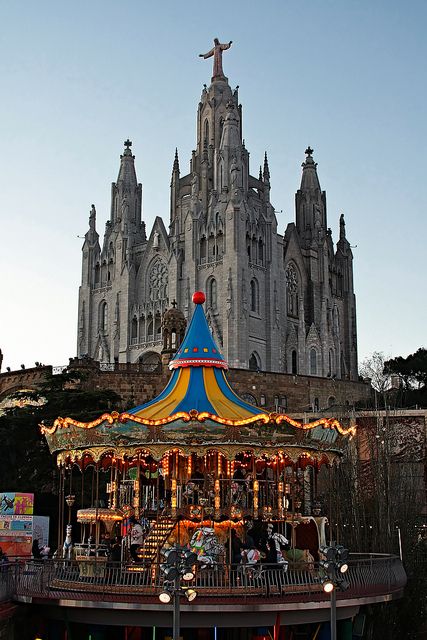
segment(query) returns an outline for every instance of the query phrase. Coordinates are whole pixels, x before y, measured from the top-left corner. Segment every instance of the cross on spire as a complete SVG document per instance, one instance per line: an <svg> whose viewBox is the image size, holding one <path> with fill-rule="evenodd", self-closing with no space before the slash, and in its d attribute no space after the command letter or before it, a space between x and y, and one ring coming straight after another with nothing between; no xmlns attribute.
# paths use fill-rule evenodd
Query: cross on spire
<svg viewBox="0 0 427 640"><path fill-rule="evenodd" d="M312 156L312 155L314 151L309 145L305 151L305 154L308 156Z"/></svg>
<svg viewBox="0 0 427 640"><path fill-rule="evenodd" d="M128 137L128 139L124 142L124 146L128 149L132 146L132 142L131 142Z"/></svg>

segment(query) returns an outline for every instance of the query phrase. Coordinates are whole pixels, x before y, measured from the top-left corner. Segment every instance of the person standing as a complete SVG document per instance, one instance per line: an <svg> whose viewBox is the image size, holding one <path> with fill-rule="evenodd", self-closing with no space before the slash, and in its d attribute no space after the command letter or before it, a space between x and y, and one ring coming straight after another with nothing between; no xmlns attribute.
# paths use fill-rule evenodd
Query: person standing
<svg viewBox="0 0 427 640"><path fill-rule="evenodd" d="M130 555L134 562L138 561L137 551L139 547L143 544L144 540L144 531L142 526L135 516L131 516L130 521L131 526L130 537L131 544L130 545Z"/></svg>

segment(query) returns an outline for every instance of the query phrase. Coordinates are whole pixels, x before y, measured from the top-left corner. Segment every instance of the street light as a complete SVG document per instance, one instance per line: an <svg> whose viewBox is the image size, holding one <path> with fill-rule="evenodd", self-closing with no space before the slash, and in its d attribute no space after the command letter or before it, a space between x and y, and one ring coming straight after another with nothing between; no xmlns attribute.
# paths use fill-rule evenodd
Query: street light
<svg viewBox="0 0 427 640"><path fill-rule="evenodd" d="M350 587L350 583L345 579L345 575L349 567L348 563L349 551L342 545L333 544L329 546L324 546L320 548L320 552L324 559L320 561L320 567L325 571L325 576L322 582L322 587L325 593L330 593L331 611L331 640L336 640L336 589L345 590Z"/></svg>
<svg viewBox="0 0 427 640"><path fill-rule="evenodd" d="M188 582L194 578L194 573L193 568L197 561L197 554L183 547L174 546L165 553L165 563L159 565L164 577L164 589L159 595L159 599L162 603L167 604L173 600L173 640L179 640L180 630L180 596L184 595L188 602L192 602L197 596L197 591L191 587L182 587L181 580Z"/></svg>

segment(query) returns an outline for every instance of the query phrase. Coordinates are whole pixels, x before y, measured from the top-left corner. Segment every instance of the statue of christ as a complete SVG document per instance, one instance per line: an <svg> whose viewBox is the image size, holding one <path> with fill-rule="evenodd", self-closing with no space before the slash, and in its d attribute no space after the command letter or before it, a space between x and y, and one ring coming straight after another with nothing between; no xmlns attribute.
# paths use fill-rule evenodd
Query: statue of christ
<svg viewBox="0 0 427 640"><path fill-rule="evenodd" d="M205 59L214 56L213 72L212 79L217 78L224 78L224 75L222 65L222 52L230 48L232 43L232 41L223 44L219 42L218 38L214 38L214 47L210 51L205 54L199 54L199 57L203 57Z"/></svg>

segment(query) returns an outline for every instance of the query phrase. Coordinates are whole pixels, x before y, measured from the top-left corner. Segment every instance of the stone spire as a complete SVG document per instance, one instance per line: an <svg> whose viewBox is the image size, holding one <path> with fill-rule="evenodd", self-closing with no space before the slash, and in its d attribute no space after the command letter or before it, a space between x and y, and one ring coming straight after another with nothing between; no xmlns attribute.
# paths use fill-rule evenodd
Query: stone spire
<svg viewBox="0 0 427 640"><path fill-rule="evenodd" d="M170 221L174 220L178 200L179 188L179 181L180 171L179 164L178 151L176 147L170 186L171 191L170 198Z"/></svg>
<svg viewBox="0 0 427 640"><path fill-rule="evenodd" d="M132 146L132 142L128 139L124 143L125 149L123 153L120 157L121 159L121 163L118 176L117 183L118 184L121 182L127 186L132 187L136 187L137 181L134 163L135 156L132 153L130 147Z"/></svg>
<svg viewBox="0 0 427 640"><path fill-rule="evenodd" d="M296 194L296 226L304 246L310 246L314 243L321 242L325 236L327 227L326 210L326 194L321 189L317 173L317 165L312 158L313 148L309 147L305 151L306 157L306 161L302 163L302 175L300 188Z"/></svg>
<svg viewBox="0 0 427 640"><path fill-rule="evenodd" d="M321 190L319 180L317 174L317 163L315 163L312 156L314 150L309 146L305 151L306 157L307 155L306 161L302 163L302 169L303 167L300 190L303 191L308 191Z"/></svg>
<svg viewBox="0 0 427 640"><path fill-rule="evenodd" d="M123 153L120 157L120 165L117 182L112 184L112 191L111 214L110 218L111 224L121 223L123 228L137 227L141 224L142 185L138 183L135 168L134 161L135 157L131 151L132 142L128 139L124 143L125 148Z"/></svg>
<svg viewBox="0 0 427 640"><path fill-rule="evenodd" d="M180 171L179 166L179 162L178 151L176 147L174 161L173 165L173 169L172 173L174 174L178 174L179 176Z"/></svg>
<svg viewBox="0 0 427 640"><path fill-rule="evenodd" d="M270 174L269 167L268 163L267 152L265 152L264 161L263 178L264 182L269 183L270 183Z"/></svg>

